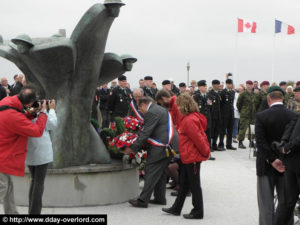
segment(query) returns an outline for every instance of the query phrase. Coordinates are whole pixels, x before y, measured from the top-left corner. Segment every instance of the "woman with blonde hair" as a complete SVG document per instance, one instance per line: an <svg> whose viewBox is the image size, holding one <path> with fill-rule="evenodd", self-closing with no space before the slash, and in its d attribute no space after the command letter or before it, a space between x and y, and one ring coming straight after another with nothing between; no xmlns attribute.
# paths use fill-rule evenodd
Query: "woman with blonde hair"
<svg viewBox="0 0 300 225"><path fill-rule="evenodd" d="M207 137L205 133L207 123L206 119L199 111L197 104L191 96L187 94L182 94L177 98L176 103L178 107L177 112L174 112L182 117L179 123L178 129L179 139L179 149L182 166L180 173L180 187L178 195L172 207L161 209L165 212L175 215L180 215L188 192L191 191L192 195L192 202L194 207L189 214L184 214L183 217L187 219L202 219L204 215L202 192L200 181L200 166L201 162L207 160L210 155L210 149Z"/></svg>

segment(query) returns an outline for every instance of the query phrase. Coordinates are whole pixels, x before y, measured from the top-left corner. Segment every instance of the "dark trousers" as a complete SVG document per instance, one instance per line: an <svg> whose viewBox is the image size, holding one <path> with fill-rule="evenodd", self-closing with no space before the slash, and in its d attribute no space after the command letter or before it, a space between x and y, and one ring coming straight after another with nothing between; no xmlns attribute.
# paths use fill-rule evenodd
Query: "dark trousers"
<svg viewBox="0 0 300 225"><path fill-rule="evenodd" d="M172 209L176 212L181 212L182 209L186 198L186 196L189 191L190 190L192 194L192 203L194 208L192 209L191 214L193 214L199 217L203 217L204 213L203 200L201 185L200 180L200 166L201 162L199 162L195 164L182 164L180 174L180 187L177 198L176 199L172 207Z"/></svg>
<svg viewBox="0 0 300 225"><path fill-rule="evenodd" d="M110 120L110 116L109 111L105 109L101 109L102 121L102 127L100 128L108 128L109 126Z"/></svg>
<svg viewBox="0 0 300 225"><path fill-rule="evenodd" d="M212 146L216 146L217 144L217 140L220 132L220 128L221 122L219 119L212 119L211 124L211 134L212 142Z"/></svg>
<svg viewBox="0 0 300 225"><path fill-rule="evenodd" d="M233 116L231 117L222 119L222 123L221 127L220 134L219 146L224 146L224 137L226 133L226 146L228 147L232 145L232 140L233 128L234 120Z"/></svg>
<svg viewBox="0 0 300 225"><path fill-rule="evenodd" d="M207 128L205 132L206 133L210 148L211 148L211 128Z"/></svg>
<svg viewBox="0 0 300 225"><path fill-rule="evenodd" d="M44 183L46 175L48 164L42 164L44 165L32 166L28 166L31 176L31 181L29 193L29 203L28 214L32 214L36 215L41 214L42 206L42 197L44 190Z"/></svg>
<svg viewBox="0 0 300 225"><path fill-rule="evenodd" d="M159 202L166 202L166 184L167 176L166 171L168 167L170 160L169 158L165 158L156 162L148 164L146 162L145 171L145 178L144 187L141 194L140 195L139 199L146 203L148 203L150 199L153 192L154 190L154 199L158 201Z"/></svg>
<svg viewBox="0 0 300 225"><path fill-rule="evenodd" d="M299 198L300 190L300 174L292 171L286 170L284 177L284 181L285 191L284 193L285 197L285 204L280 207L279 206L275 216L275 225L284 225L289 223L291 217L293 217L293 212L295 208L296 203Z"/></svg>
<svg viewBox="0 0 300 225"><path fill-rule="evenodd" d="M276 189L278 200L278 205L276 211L280 208L284 207L285 199L284 194L285 190L284 183L284 177L282 176L277 175L273 174L274 175L264 176L258 176L257 179L257 188L259 215L259 225L273 225L275 221L275 214L274 193L276 187ZM293 223L293 218L289 218L291 219L289 223L281 224L279 225L292 225Z"/></svg>

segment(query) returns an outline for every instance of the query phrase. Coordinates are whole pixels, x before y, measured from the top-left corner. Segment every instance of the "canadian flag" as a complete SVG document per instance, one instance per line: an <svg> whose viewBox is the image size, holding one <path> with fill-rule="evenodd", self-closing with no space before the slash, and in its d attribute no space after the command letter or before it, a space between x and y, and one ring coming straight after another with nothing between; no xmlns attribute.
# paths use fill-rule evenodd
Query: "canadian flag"
<svg viewBox="0 0 300 225"><path fill-rule="evenodd" d="M245 32L252 33L256 33L256 22L252 21L247 21L242 19L238 19L238 32Z"/></svg>

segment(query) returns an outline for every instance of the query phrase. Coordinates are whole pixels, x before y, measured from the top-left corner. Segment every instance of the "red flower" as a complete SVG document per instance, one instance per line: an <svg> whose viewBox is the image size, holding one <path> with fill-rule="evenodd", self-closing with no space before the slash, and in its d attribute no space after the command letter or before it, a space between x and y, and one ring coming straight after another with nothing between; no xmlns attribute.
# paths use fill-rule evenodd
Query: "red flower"
<svg viewBox="0 0 300 225"><path fill-rule="evenodd" d="M135 158L135 154L134 153L130 153L129 156L130 159L134 159Z"/></svg>
<svg viewBox="0 0 300 225"><path fill-rule="evenodd" d="M143 156L144 159L147 159L147 153L144 153Z"/></svg>

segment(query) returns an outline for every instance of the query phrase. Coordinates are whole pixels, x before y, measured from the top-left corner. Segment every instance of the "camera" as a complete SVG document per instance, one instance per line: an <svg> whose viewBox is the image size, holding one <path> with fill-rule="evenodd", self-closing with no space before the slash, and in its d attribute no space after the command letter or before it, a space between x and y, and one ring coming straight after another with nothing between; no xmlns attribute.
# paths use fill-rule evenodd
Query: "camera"
<svg viewBox="0 0 300 225"><path fill-rule="evenodd" d="M37 100L33 103L32 107L35 108L39 108L39 103L43 104L42 103L42 100ZM46 100L46 105L48 106L51 100Z"/></svg>

